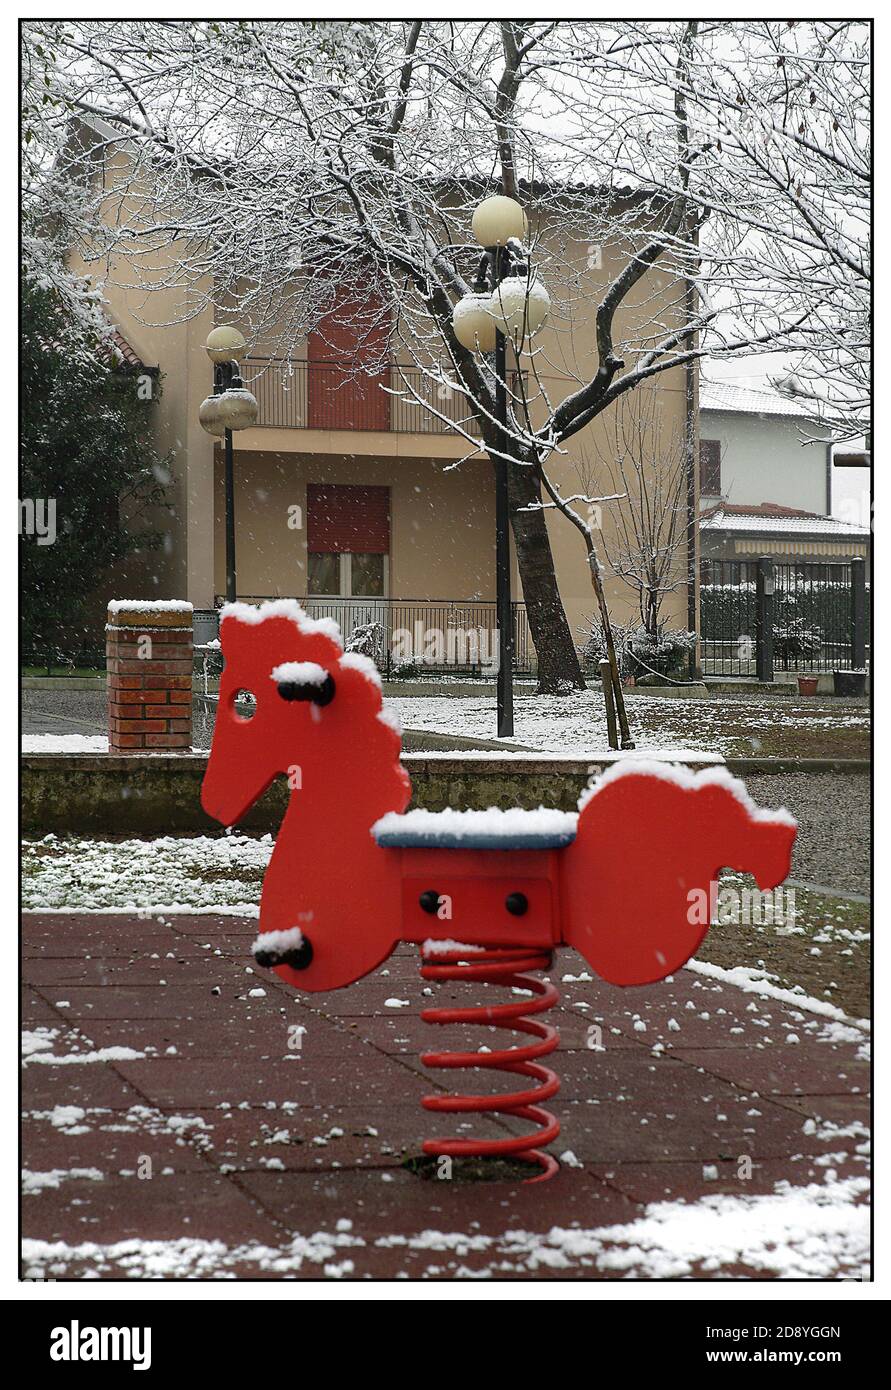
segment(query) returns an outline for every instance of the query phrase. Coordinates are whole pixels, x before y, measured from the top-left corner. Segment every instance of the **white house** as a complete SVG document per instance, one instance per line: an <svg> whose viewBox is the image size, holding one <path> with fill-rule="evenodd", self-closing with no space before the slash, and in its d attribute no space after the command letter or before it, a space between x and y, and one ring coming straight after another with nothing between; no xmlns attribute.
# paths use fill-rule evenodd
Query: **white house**
<svg viewBox="0 0 891 1390"><path fill-rule="evenodd" d="M812 422L806 407L792 395L766 387L756 388L702 378L700 388L700 529L703 569L707 576L709 560L735 561L745 566L760 556L770 556L780 563L800 561L841 564L855 556L868 557L868 506L851 504L852 496L869 496L869 470L867 453L834 445L829 430ZM844 503L837 480L844 467Z"/></svg>

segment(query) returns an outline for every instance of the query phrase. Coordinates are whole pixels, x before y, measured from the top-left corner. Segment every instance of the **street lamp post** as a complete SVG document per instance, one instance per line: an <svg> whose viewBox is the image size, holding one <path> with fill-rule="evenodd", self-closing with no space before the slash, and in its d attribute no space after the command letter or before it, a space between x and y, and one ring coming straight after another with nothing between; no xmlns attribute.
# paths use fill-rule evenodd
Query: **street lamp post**
<svg viewBox="0 0 891 1390"><path fill-rule="evenodd" d="M258 422L258 405L254 396L244 387L236 357L247 346L244 337L236 328L222 324L209 334L205 348L214 366L214 389L212 395L205 399L199 409L199 421L207 433L224 439L226 582L226 602L235 602L237 595L235 540L233 431L251 427Z"/></svg>
<svg viewBox="0 0 891 1390"><path fill-rule="evenodd" d="M514 733L513 690L514 639L510 563L510 517L508 471L506 457L507 445L506 336L496 324L495 370L496 380L496 415L500 430L499 451L495 469L496 485L496 608L499 644L498 648L497 693L497 738L512 738ZM500 263L502 256L500 249L494 249L491 256L491 270L493 289L500 281Z"/></svg>
<svg viewBox="0 0 891 1390"><path fill-rule="evenodd" d="M509 336L518 355L526 339L545 323L550 302L542 282L532 278L523 245L529 225L522 207L513 199L498 195L485 199L473 213L473 232L485 250L473 290L459 301L453 312L453 327L458 341L469 350L494 355L495 415L498 426L498 450L495 462L496 576L496 621L498 629L497 737L510 739L514 732L512 679L513 675L514 640L510 566L510 512L508 466L506 343Z"/></svg>

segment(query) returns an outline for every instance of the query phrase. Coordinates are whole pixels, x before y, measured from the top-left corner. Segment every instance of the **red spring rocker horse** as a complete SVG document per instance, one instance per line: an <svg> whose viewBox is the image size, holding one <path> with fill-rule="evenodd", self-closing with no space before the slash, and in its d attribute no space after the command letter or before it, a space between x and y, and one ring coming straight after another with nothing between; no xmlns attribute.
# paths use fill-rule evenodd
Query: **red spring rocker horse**
<svg viewBox="0 0 891 1390"><path fill-rule="evenodd" d="M379 674L369 659L344 651L333 620L311 620L293 599L253 606L232 603L222 610L221 639L225 664L210 758L202 789L202 806L226 826L234 825L280 773L290 777L291 796L265 877L254 958L300 991L325 991L346 986L379 967L399 941L419 943L424 980L473 980L522 990L527 998L485 1009L425 1009L421 1018L432 1023L479 1023L526 1035L530 1042L501 1051L427 1054L422 1059L430 1068L496 1068L534 1083L507 1096L431 1096L422 1102L428 1110L453 1113L491 1112L513 1116L540 1127L527 1135L500 1140L430 1139L422 1146L429 1155L512 1155L538 1165L537 1182L556 1172L557 1162L540 1148L557 1137L560 1123L541 1105L559 1090L558 1077L540 1061L558 1046L557 1030L534 1017L557 1003L558 990L523 971L548 969L555 946L571 946L609 983L628 986L660 981L683 966L700 945L709 925L690 903L712 902L721 867L753 873L762 891L778 886L789 873L796 824L787 813L758 810L739 781L720 767L698 773L634 758L611 767L580 800L579 811L405 811L412 789L400 761L401 735L383 707ZM254 695L255 711L246 718L235 707L241 691Z"/></svg>

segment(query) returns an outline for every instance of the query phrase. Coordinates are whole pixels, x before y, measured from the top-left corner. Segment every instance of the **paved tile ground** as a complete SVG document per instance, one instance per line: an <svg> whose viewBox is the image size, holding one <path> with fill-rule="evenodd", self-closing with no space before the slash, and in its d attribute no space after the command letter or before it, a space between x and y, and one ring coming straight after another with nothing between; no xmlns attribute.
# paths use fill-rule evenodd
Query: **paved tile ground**
<svg viewBox="0 0 891 1390"><path fill-rule="evenodd" d="M33 914L24 925L24 1271L29 1278L257 1278L652 1277L661 1274L771 1277L783 1266L742 1254L729 1236L723 1256L640 1255L638 1239L609 1234L641 1220L647 1203L726 1196L742 1199L864 1177L869 1075L861 1041L824 1019L686 971L659 987L623 991L583 979L581 958L564 951L551 971L564 996L552 1017L561 1031L561 1091L552 1104L564 1128L553 1150L574 1155L549 1183L430 1181L402 1166L433 1131L465 1133L420 1110L421 1096L444 1087L420 1063L420 1052L441 1045L481 1045L482 1031L434 1029L417 1018L424 1005L459 999L461 986L430 987L419 980L416 953L402 947L380 972L346 991L301 997L246 965L256 921L204 915ZM822 1258L816 1250L813 1277L860 1277L844 1253ZM514 1121L483 1119L472 1132L496 1138L517 1127ZM467 1089L506 1090L505 1076L481 1074ZM714 1222L734 1220L716 1208Z"/></svg>

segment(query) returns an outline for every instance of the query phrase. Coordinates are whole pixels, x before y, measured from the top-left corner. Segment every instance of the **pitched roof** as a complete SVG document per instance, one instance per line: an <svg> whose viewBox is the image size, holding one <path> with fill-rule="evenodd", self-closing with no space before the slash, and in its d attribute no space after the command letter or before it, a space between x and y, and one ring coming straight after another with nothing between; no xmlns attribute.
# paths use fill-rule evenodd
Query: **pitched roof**
<svg viewBox="0 0 891 1390"><path fill-rule="evenodd" d="M819 518L820 514L811 513L800 509L787 507L772 502L763 502L759 504L746 504L718 503L707 513L703 512L703 516L717 512L721 512L727 515L746 516L752 516L812 518Z"/></svg>
<svg viewBox="0 0 891 1390"><path fill-rule="evenodd" d="M135 370L146 370L146 366L137 352L116 328L109 336L112 357L122 365Z"/></svg>
<svg viewBox="0 0 891 1390"><path fill-rule="evenodd" d="M867 538L870 530L867 526L841 521L832 517L803 512L769 503L763 503L756 506L720 505L700 517L700 529L705 530L755 535L828 536L855 538Z"/></svg>
<svg viewBox="0 0 891 1390"><path fill-rule="evenodd" d="M775 390L739 386L726 381L712 381L702 377L700 381L700 410L793 417L812 418L813 411L793 396L785 395Z"/></svg>

